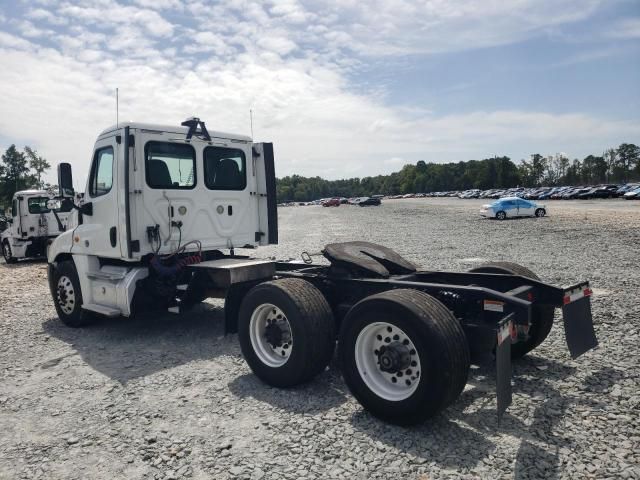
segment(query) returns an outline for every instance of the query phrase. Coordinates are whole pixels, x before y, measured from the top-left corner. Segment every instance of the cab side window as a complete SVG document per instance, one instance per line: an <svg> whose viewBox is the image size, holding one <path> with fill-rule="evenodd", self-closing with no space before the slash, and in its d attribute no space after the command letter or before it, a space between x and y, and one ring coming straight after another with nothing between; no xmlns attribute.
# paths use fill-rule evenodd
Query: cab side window
<svg viewBox="0 0 640 480"><path fill-rule="evenodd" d="M95 153L91 173L89 191L90 196L95 198L107 194L111 190L113 182L113 173L114 153L113 148L110 146L97 150Z"/></svg>
<svg viewBox="0 0 640 480"><path fill-rule="evenodd" d="M14 198L12 202L11 213L12 217L16 217L18 214L18 206L16 198L15 200Z"/></svg>

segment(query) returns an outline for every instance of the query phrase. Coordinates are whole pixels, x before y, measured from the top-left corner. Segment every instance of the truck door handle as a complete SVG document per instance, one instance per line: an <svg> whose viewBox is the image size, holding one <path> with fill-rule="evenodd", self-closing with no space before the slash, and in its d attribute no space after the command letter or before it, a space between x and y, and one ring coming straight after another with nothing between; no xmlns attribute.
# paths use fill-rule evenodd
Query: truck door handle
<svg viewBox="0 0 640 480"><path fill-rule="evenodd" d="M109 236L110 234L110 242L112 247L116 247L117 241L117 228L114 226L110 228Z"/></svg>
<svg viewBox="0 0 640 480"><path fill-rule="evenodd" d="M233 209L231 205L228 205L227 212L228 210L228 214L230 217L233 213Z"/></svg>

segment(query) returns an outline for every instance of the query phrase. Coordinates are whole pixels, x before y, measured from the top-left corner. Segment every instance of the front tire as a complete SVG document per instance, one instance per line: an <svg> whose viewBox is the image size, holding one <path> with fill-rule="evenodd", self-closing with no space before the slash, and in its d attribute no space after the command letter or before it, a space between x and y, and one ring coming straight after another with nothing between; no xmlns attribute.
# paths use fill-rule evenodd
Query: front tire
<svg viewBox="0 0 640 480"><path fill-rule="evenodd" d="M506 212L502 211L500 211L496 213L495 218L499 220L505 220L506 218Z"/></svg>
<svg viewBox="0 0 640 480"><path fill-rule="evenodd" d="M544 305L534 304L532 308L531 325L528 333L529 337L527 340L518 342L511 345L511 356L515 359L520 358L537 347L546 339L550 332L553 325L555 307L552 305ZM518 264L510 262L491 262L470 270L470 272L518 275L536 280L541 280L534 272L527 268Z"/></svg>
<svg viewBox="0 0 640 480"><path fill-rule="evenodd" d="M543 217L547 214L546 213L545 209L541 208L537 208L539 209L536 209L535 214L536 217Z"/></svg>
<svg viewBox="0 0 640 480"><path fill-rule="evenodd" d="M82 309L83 302L79 279L75 265L72 260L66 260L58 263L52 270L52 277L50 282L50 286L55 308L59 318L66 325L73 328L83 327L92 323L96 317L94 313Z"/></svg>
<svg viewBox="0 0 640 480"><path fill-rule="evenodd" d="M309 381L325 369L332 357L335 347L335 326L331 308L320 291L309 282L299 279L280 279L260 284L251 289L242 300L238 321L238 336L243 355L254 374L267 384L278 387L290 387Z"/></svg>
<svg viewBox="0 0 640 480"><path fill-rule="evenodd" d="M11 248L9 243L6 239L3 243L2 248L3 246L2 251L4 259L7 264L11 264L16 263L17 259L13 257Z"/></svg>
<svg viewBox="0 0 640 480"><path fill-rule="evenodd" d="M455 401L464 388L468 375L470 361L468 344L461 325L447 308L436 299L420 291L405 289L397 289L370 296L356 304L349 312L343 322L339 340L339 358L345 381L350 390L363 407L374 415L388 422L403 425L417 424L434 415Z"/></svg>

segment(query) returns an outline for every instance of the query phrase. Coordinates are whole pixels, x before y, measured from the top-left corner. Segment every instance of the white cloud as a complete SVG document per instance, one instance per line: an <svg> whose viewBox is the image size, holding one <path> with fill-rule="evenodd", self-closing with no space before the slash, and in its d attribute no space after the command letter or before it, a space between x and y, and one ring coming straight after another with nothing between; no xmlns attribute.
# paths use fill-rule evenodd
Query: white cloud
<svg viewBox="0 0 640 480"><path fill-rule="evenodd" d="M41 8L31 10L26 13L26 17L35 20L41 20L53 25L59 26L68 24L68 20L66 18L57 16L50 11Z"/></svg>
<svg viewBox="0 0 640 480"><path fill-rule="evenodd" d="M33 44L28 41L10 34L0 31L0 47L4 47L21 50L27 50L33 48Z"/></svg>
<svg viewBox="0 0 640 480"><path fill-rule="evenodd" d="M629 39L633 39L640 38L640 18L630 18L619 21L615 24L607 31L607 35L613 38Z"/></svg>
<svg viewBox="0 0 640 480"><path fill-rule="evenodd" d="M172 9L180 11L184 9L183 3L179 0L133 0L136 4L146 8L163 10Z"/></svg>
<svg viewBox="0 0 640 480"><path fill-rule="evenodd" d="M57 10L59 14L99 27L105 27L118 28L123 25L134 25L138 28L141 28L153 37L165 37L173 33L173 25L157 12L153 10L121 5L113 0L94 0L82 2L79 6L69 3L62 4Z"/></svg>
<svg viewBox="0 0 640 480"><path fill-rule="evenodd" d="M364 55L384 55L430 53L486 47L506 44L540 34L553 26L584 19L591 15L603 0L523 0L508 2L501 0L428 0L421 2L409 2L405 0L373 0L365 2L353 0L306 0L305 5L316 13L328 30L325 38L337 48L355 51Z"/></svg>
<svg viewBox="0 0 640 480"><path fill-rule="evenodd" d="M92 144L98 132L115 122L114 88L120 88L120 119L175 124L194 114L203 118L211 129L249 133L249 108L253 109L256 139L274 141L279 175L297 173L335 178L394 170L406 160L450 161L504 154L519 158L544 145L548 151L558 151L574 144L580 153L599 150L640 135L639 122L610 120L577 113L563 115L507 110L438 115L419 105L411 109L389 106L381 93L354 93L345 74L360 60L354 51L375 55L439 51L507 42L538 33L551 23L581 19L598 2L559 2L523 0L516 2L426 1L419 8L404 1L374 2L367 10L362 2L296 1L257 3L246 0L235 0L217 4L189 2L178 16L169 16L172 0L136 0L137 6L121 6L113 0L91 0L75 3L64 0L55 15L44 6L26 14L35 29L55 24L62 32L49 36L47 48L0 30L0 91L11 93L0 97L0 136L34 146L53 163L71 161L78 182L86 176ZM55 22L64 15L70 26Z"/></svg>

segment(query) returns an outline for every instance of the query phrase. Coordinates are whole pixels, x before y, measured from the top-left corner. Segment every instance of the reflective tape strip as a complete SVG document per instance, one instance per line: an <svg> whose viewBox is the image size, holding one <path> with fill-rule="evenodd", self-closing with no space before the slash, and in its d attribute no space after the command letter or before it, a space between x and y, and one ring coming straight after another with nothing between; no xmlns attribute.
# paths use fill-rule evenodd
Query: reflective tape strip
<svg viewBox="0 0 640 480"><path fill-rule="evenodd" d="M502 344L505 340L511 337L512 325L512 323L513 322L509 321L499 328L497 332L497 339L498 345Z"/></svg>
<svg viewBox="0 0 640 480"><path fill-rule="evenodd" d="M497 301L493 300L484 300L484 310L498 312L504 312L504 302Z"/></svg>
<svg viewBox="0 0 640 480"><path fill-rule="evenodd" d="M592 291L588 286L586 288L569 292L566 293L563 302L565 305L573 302L582 298L587 297L592 295Z"/></svg>

